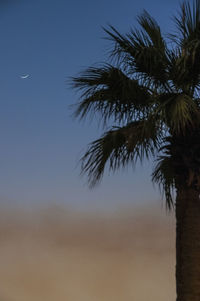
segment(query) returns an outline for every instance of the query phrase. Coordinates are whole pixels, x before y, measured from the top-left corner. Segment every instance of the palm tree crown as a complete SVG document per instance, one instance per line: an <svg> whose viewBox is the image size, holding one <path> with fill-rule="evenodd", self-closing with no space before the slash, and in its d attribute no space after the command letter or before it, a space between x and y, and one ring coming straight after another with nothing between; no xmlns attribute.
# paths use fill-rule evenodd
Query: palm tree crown
<svg viewBox="0 0 200 301"><path fill-rule="evenodd" d="M121 34L112 26L105 30L108 37L113 43L110 62L89 68L76 77L71 78L73 87L81 90L81 99L76 108L75 116L83 118L90 113L98 113L104 123L112 122L113 126L98 139L90 144L87 151L82 158L82 172L87 173L90 186L95 185L102 177L106 164L113 171L130 163L134 164L138 160L153 158L157 163L152 174L153 180L161 185L165 194L168 207L173 206L172 195L172 189L185 185L200 188L200 161L199 157L200 151L200 100L199 96L200 80L200 1L196 0L192 6L187 2L183 2L178 17L174 17L176 32L164 39L159 26L155 20L145 10L138 18L140 29L133 29L127 34Z"/></svg>

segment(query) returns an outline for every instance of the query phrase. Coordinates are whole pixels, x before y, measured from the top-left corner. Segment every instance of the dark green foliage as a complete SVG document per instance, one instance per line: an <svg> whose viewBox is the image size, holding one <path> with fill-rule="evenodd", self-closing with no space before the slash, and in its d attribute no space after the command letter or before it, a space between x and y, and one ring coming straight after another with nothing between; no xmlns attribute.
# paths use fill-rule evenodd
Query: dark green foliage
<svg viewBox="0 0 200 301"><path fill-rule="evenodd" d="M159 130L153 122L142 120L144 121L136 121L132 122L126 126L122 127L114 128L103 135L103 137L91 143L90 147L82 159L82 170L88 173L89 181L92 186L101 179L105 168L105 165L108 161L110 170L115 170L119 168L126 166L129 162L135 163L138 159L142 161L144 157L148 158L152 155L154 155L156 150L158 150L161 143L160 139L161 133L158 132Z"/></svg>
<svg viewBox="0 0 200 301"><path fill-rule="evenodd" d="M196 189L200 189L200 108L199 104L200 74L200 0L196 0L193 5L186 1L181 7L179 15L175 17L176 33L170 35L169 43L164 39L160 28L156 21L145 11L138 17L139 29L131 29L129 33L122 34L112 26L104 29L108 38L113 44L109 63L89 68L76 77L72 78L72 87L81 91L81 99L75 111L75 116L83 118L91 114L97 113L105 125L112 122L113 127L105 132L101 138L91 143L86 153L82 158L82 172L87 173L90 186L94 186L102 177L107 163L109 169L114 171L131 163L135 165L136 161L153 158L157 163L152 175L153 181L159 183L165 193L168 209L173 207L172 191L182 186L192 186Z"/></svg>

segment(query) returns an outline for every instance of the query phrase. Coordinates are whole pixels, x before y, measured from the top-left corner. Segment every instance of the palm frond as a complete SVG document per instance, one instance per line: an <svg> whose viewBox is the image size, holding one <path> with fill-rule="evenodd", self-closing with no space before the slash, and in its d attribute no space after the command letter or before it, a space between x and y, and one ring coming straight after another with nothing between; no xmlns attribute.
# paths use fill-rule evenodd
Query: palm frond
<svg viewBox="0 0 200 301"><path fill-rule="evenodd" d="M177 44L180 50L180 55L175 65L175 67L179 69L177 73L178 77L180 83L187 85L193 88L193 93L195 88L199 88L200 82L200 63L199 65L200 57L200 0L195 0L192 6L189 1L185 1L181 6L181 10L178 17L174 17L175 22L178 32L172 36L172 40Z"/></svg>
<svg viewBox="0 0 200 301"><path fill-rule="evenodd" d="M159 49L164 52L165 52L166 48L166 44L162 36L161 30L160 27L154 18L145 10L144 10L143 14L139 15L138 18L138 22L141 26L144 31L145 32L147 33L150 40L148 41L148 45L152 45L157 48L155 49Z"/></svg>
<svg viewBox="0 0 200 301"><path fill-rule="evenodd" d="M157 87L158 83L167 85L167 66L168 62L167 53L167 47L165 42L162 36L160 28L156 21L145 11L138 18L138 22L142 28L140 31L136 29L132 29L129 34L122 35L112 26L110 26L110 29L104 29L108 35L110 40L114 42L115 44L114 50L112 52L112 57L116 57L124 66L126 70L127 69L131 72L140 73L147 79L151 78L151 83L154 83Z"/></svg>
<svg viewBox="0 0 200 301"><path fill-rule="evenodd" d="M151 100L151 96L150 93L146 87L139 85L138 81L130 78L118 68L108 65L89 68L78 77L72 79L72 84L74 88L82 91L81 97L81 101L77 106L75 113L75 117L83 118L91 112L93 116L96 111L102 116L104 122L111 118L120 123L124 121L141 118L149 108Z"/></svg>
<svg viewBox="0 0 200 301"><path fill-rule="evenodd" d="M188 127L195 127L196 120L200 118L196 116L199 116L199 111L197 106L193 99L187 95L182 93L178 94L174 93L175 94L171 94L161 95L160 100L165 99L165 101L161 102L160 107L159 105L157 109L158 113L160 110L161 117L160 117L166 124L170 130L172 132L177 134L184 133Z"/></svg>
<svg viewBox="0 0 200 301"><path fill-rule="evenodd" d="M174 208L174 200L173 196L175 188L175 180L174 175L175 177L175 172L172 165L172 161L170 157L168 156L160 156L157 161L159 161L158 162L152 174L152 180L153 182L158 184L160 189L165 197L167 210L170 210Z"/></svg>
<svg viewBox="0 0 200 301"><path fill-rule="evenodd" d="M88 180L91 187L100 181L103 175L105 168L107 162L109 170L114 171L121 167L125 167L130 161L134 165L138 159L142 161L144 157L149 158L150 156L154 156L156 152L160 147L162 133L155 123L146 119L145 121L137 121L130 123L124 127L114 127L109 131L104 134L101 138L91 143L87 151L81 160L82 164L82 173L88 175Z"/></svg>
<svg viewBox="0 0 200 301"><path fill-rule="evenodd" d="M199 65L200 57L200 40L195 40L186 46L188 47L183 48L185 49L177 48L169 53L169 78L173 84L177 92L181 91L191 96L199 90L200 84L200 63Z"/></svg>
<svg viewBox="0 0 200 301"><path fill-rule="evenodd" d="M184 1L182 5L181 4L181 9L179 13L179 15L174 17L175 24L178 32L174 37L174 41L178 42L181 47L183 47L191 41L196 40L194 39L199 39L200 21L200 1L196 0L195 2L194 0L192 6L190 1Z"/></svg>

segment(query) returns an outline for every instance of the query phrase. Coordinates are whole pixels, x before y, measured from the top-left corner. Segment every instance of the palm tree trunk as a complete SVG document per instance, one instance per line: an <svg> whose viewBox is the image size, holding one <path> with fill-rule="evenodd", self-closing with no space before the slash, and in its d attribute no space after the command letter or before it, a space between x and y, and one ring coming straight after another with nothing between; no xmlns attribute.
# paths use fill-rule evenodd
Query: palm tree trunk
<svg viewBox="0 0 200 301"><path fill-rule="evenodd" d="M177 190L176 209L176 279L177 301L200 301L200 204L199 193L193 189L189 188L184 189Z"/></svg>

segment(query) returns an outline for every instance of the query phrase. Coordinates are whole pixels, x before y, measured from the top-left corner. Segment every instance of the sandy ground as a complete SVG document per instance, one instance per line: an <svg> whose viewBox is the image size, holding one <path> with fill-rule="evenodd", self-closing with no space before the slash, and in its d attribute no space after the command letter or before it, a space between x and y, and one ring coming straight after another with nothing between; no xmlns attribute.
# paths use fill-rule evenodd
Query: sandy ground
<svg viewBox="0 0 200 301"><path fill-rule="evenodd" d="M75 213L63 208L41 208L33 212L2 209L0 215L0 301L119 301L167 301L175 300L175 263L174 234L175 226L173 215L167 216L164 209L153 212L153 210L123 210L113 213L105 214L98 212L91 214Z"/></svg>

